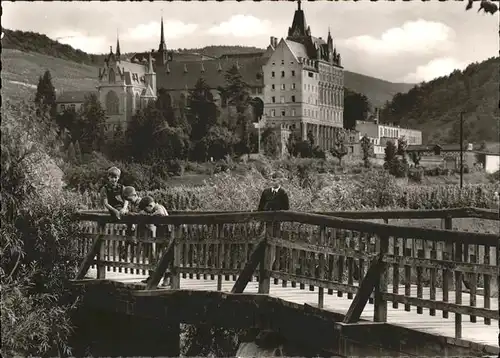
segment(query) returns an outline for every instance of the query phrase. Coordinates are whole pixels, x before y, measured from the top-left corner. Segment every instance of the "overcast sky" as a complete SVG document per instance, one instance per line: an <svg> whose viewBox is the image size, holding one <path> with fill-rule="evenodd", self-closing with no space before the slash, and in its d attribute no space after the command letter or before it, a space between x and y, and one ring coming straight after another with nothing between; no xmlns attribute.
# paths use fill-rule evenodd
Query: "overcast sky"
<svg viewBox="0 0 500 358"><path fill-rule="evenodd" d="M346 69L391 81L420 82L448 74L457 68L462 69L472 62L481 61L493 56L499 56L498 17L484 14L477 14L478 2L472 10L465 12L465 2L450 1L372 2L363 0L356 2L351 1L331 2L327 1L301 2L313 36L326 38L329 27ZM160 17L163 12L167 46L172 49L202 47L208 45L246 45L264 48L268 45L270 36L286 37L297 3L284 1L240 2L226 0L222 2L209 1L203 2L76 2L3 2L2 26L11 29L40 32L52 38L90 53L108 52L110 44L115 48L117 31L120 34L121 52L134 52L158 47L160 28Z"/></svg>

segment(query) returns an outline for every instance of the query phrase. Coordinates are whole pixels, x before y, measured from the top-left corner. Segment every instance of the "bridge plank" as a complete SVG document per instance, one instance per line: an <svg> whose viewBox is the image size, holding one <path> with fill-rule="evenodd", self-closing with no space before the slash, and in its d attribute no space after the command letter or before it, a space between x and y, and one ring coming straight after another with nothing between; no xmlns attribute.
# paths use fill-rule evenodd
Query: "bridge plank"
<svg viewBox="0 0 500 358"><path fill-rule="evenodd" d="M250 255L250 259L248 260L231 290L231 293L243 293L247 285L251 280L257 267L264 258L267 242L264 237Z"/></svg>

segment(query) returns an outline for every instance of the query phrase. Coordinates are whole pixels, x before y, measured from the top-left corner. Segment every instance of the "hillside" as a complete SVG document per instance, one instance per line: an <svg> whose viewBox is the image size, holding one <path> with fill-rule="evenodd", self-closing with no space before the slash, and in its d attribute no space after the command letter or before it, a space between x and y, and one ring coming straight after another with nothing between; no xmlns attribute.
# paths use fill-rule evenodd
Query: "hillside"
<svg viewBox="0 0 500 358"><path fill-rule="evenodd" d="M89 54L53 40L44 35L31 32L17 31L3 29L5 35L2 41L2 55L4 90L10 98L25 98L34 91L30 86L36 86L39 77L47 68L51 72L56 89L73 90L93 90L97 84L97 67L103 63L104 55L97 55ZM380 107L397 93L408 91L413 85L392 83L346 70L345 75L345 85L352 90L366 95L374 106ZM258 52L264 50L255 47L233 46L207 46L200 49L177 49L176 54L200 53L213 57L219 57L225 54L250 53ZM131 54L124 54L125 58Z"/></svg>
<svg viewBox="0 0 500 358"><path fill-rule="evenodd" d="M97 67L76 63L71 61L53 57L37 53L29 53L16 50L6 49L2 49L1 59L2 61L2 96L6 98L15 100L28 99L35 94L39 77L48 69L51 73L54 85L57 90L96 90L98 71Z"/></svg>
<svg viewBox="0 0 500 358"><path fill-rule="evenodd" d="M396 95L390 103L382 110L381 117L382 122L418 128L422 130L424 142L455 143L459 140L459 133L460 113L464 111L464 137L466 141L478 143L484 141L498 142L499 125L498 92L500 58L496 57L479 63L470 64L464 71L456 71L451 74L417 86L405 94Z"/></svg>

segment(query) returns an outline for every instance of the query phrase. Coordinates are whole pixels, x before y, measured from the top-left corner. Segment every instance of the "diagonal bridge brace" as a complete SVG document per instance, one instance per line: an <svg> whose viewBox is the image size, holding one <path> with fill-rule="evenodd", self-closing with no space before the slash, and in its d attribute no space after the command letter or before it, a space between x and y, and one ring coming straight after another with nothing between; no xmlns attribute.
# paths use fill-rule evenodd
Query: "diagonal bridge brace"
<svg viewBox="0 0 500 358"><path fill-rule="evenodd" d="M354 323L358 322L363 311L369 299L371 294L379 283L381 275L385 268L385 264L382 259L384 255L379 254L371 263L365 276L362 281L354 298L346 314L342 323Z"/></svg>

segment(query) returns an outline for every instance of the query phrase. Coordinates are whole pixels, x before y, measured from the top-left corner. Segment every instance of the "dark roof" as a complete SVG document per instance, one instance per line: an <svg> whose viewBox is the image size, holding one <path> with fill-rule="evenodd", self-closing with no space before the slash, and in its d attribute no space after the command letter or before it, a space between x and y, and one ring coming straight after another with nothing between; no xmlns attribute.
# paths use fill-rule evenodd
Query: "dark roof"
<svg viewBox="0 0 500 358"><path fill-rule="evenodd" d="M408 145L406 150L411 152L412 151L434 151L434 146L432 145Z"/></svg>
<svg viewBox="0 0 500 358"><path fill-rule="evenodd" d="M500 153L489 152L483 151L478 151L474 150L471 152L478 154L486 155L491 156L500 156Z"/></svg>
<svg viewBox="0 0 500 358"><path fill-rule="evenodd" d="M218 58L223 59L227 59L236 58L240 59L253 58L259 58L263 56L265 52L266 51L258 51L258 52L238 53L231 53L223 54Z"/></svg>
<svg viewBox="0 0 500 358"><path fill-rule="evenodd" d="M65 91L60 94L56 96L56 103L82 103L85 101L85 97L93 93L93 94L97 94L97 92L95 91Z"/></svg>
<svg viewBox="0 0 500 358"><path fill-rule="evenodd" d="M215 59L214 57L205 55L200 53L172 53L172 61L176 62L181 61L179 62L188 61L202 61L206 60ZM130 60L130 62L139 63L145 63L148 61L150 52L140 52L134 54ZM160 54L157 50L152 53L152 59L155 63Z"/></svg>
<svg viewBox="0 0 500 358"><path fill-rule="evenodd" d="M407 151L434 151L436 147L440 147L440 151L447 152L460 151L460 145L458 144L430 144L426 145L409 145L408 144ZM470 151L468 150L467 149L467 145L464 145L463 148L464 151Z"/></svg>
<svg viewBox="0 0 500 358"><path fill-rule="evenodd" d="M168 64L157 69L157 88L169 90L184 90L186 87L192 89L200 77L203 77L209 86L214 89L225 85L225 74L233 65L238 64L240 72L245 82L252 87L263 87L262 67L266 60L265 58L248 58L246 59L233 59L201 61L195 61L169 62Z"/></svg>
<svg viewBox="0 0 500 358"><path fill-rule="evenodd" d="M296 36L307 36L308 34L308 29L307 24L305 18L304 11L299 8L295 11L293 20L292 25L289 29L288 31L288 35L289 37Z"/></svg>

